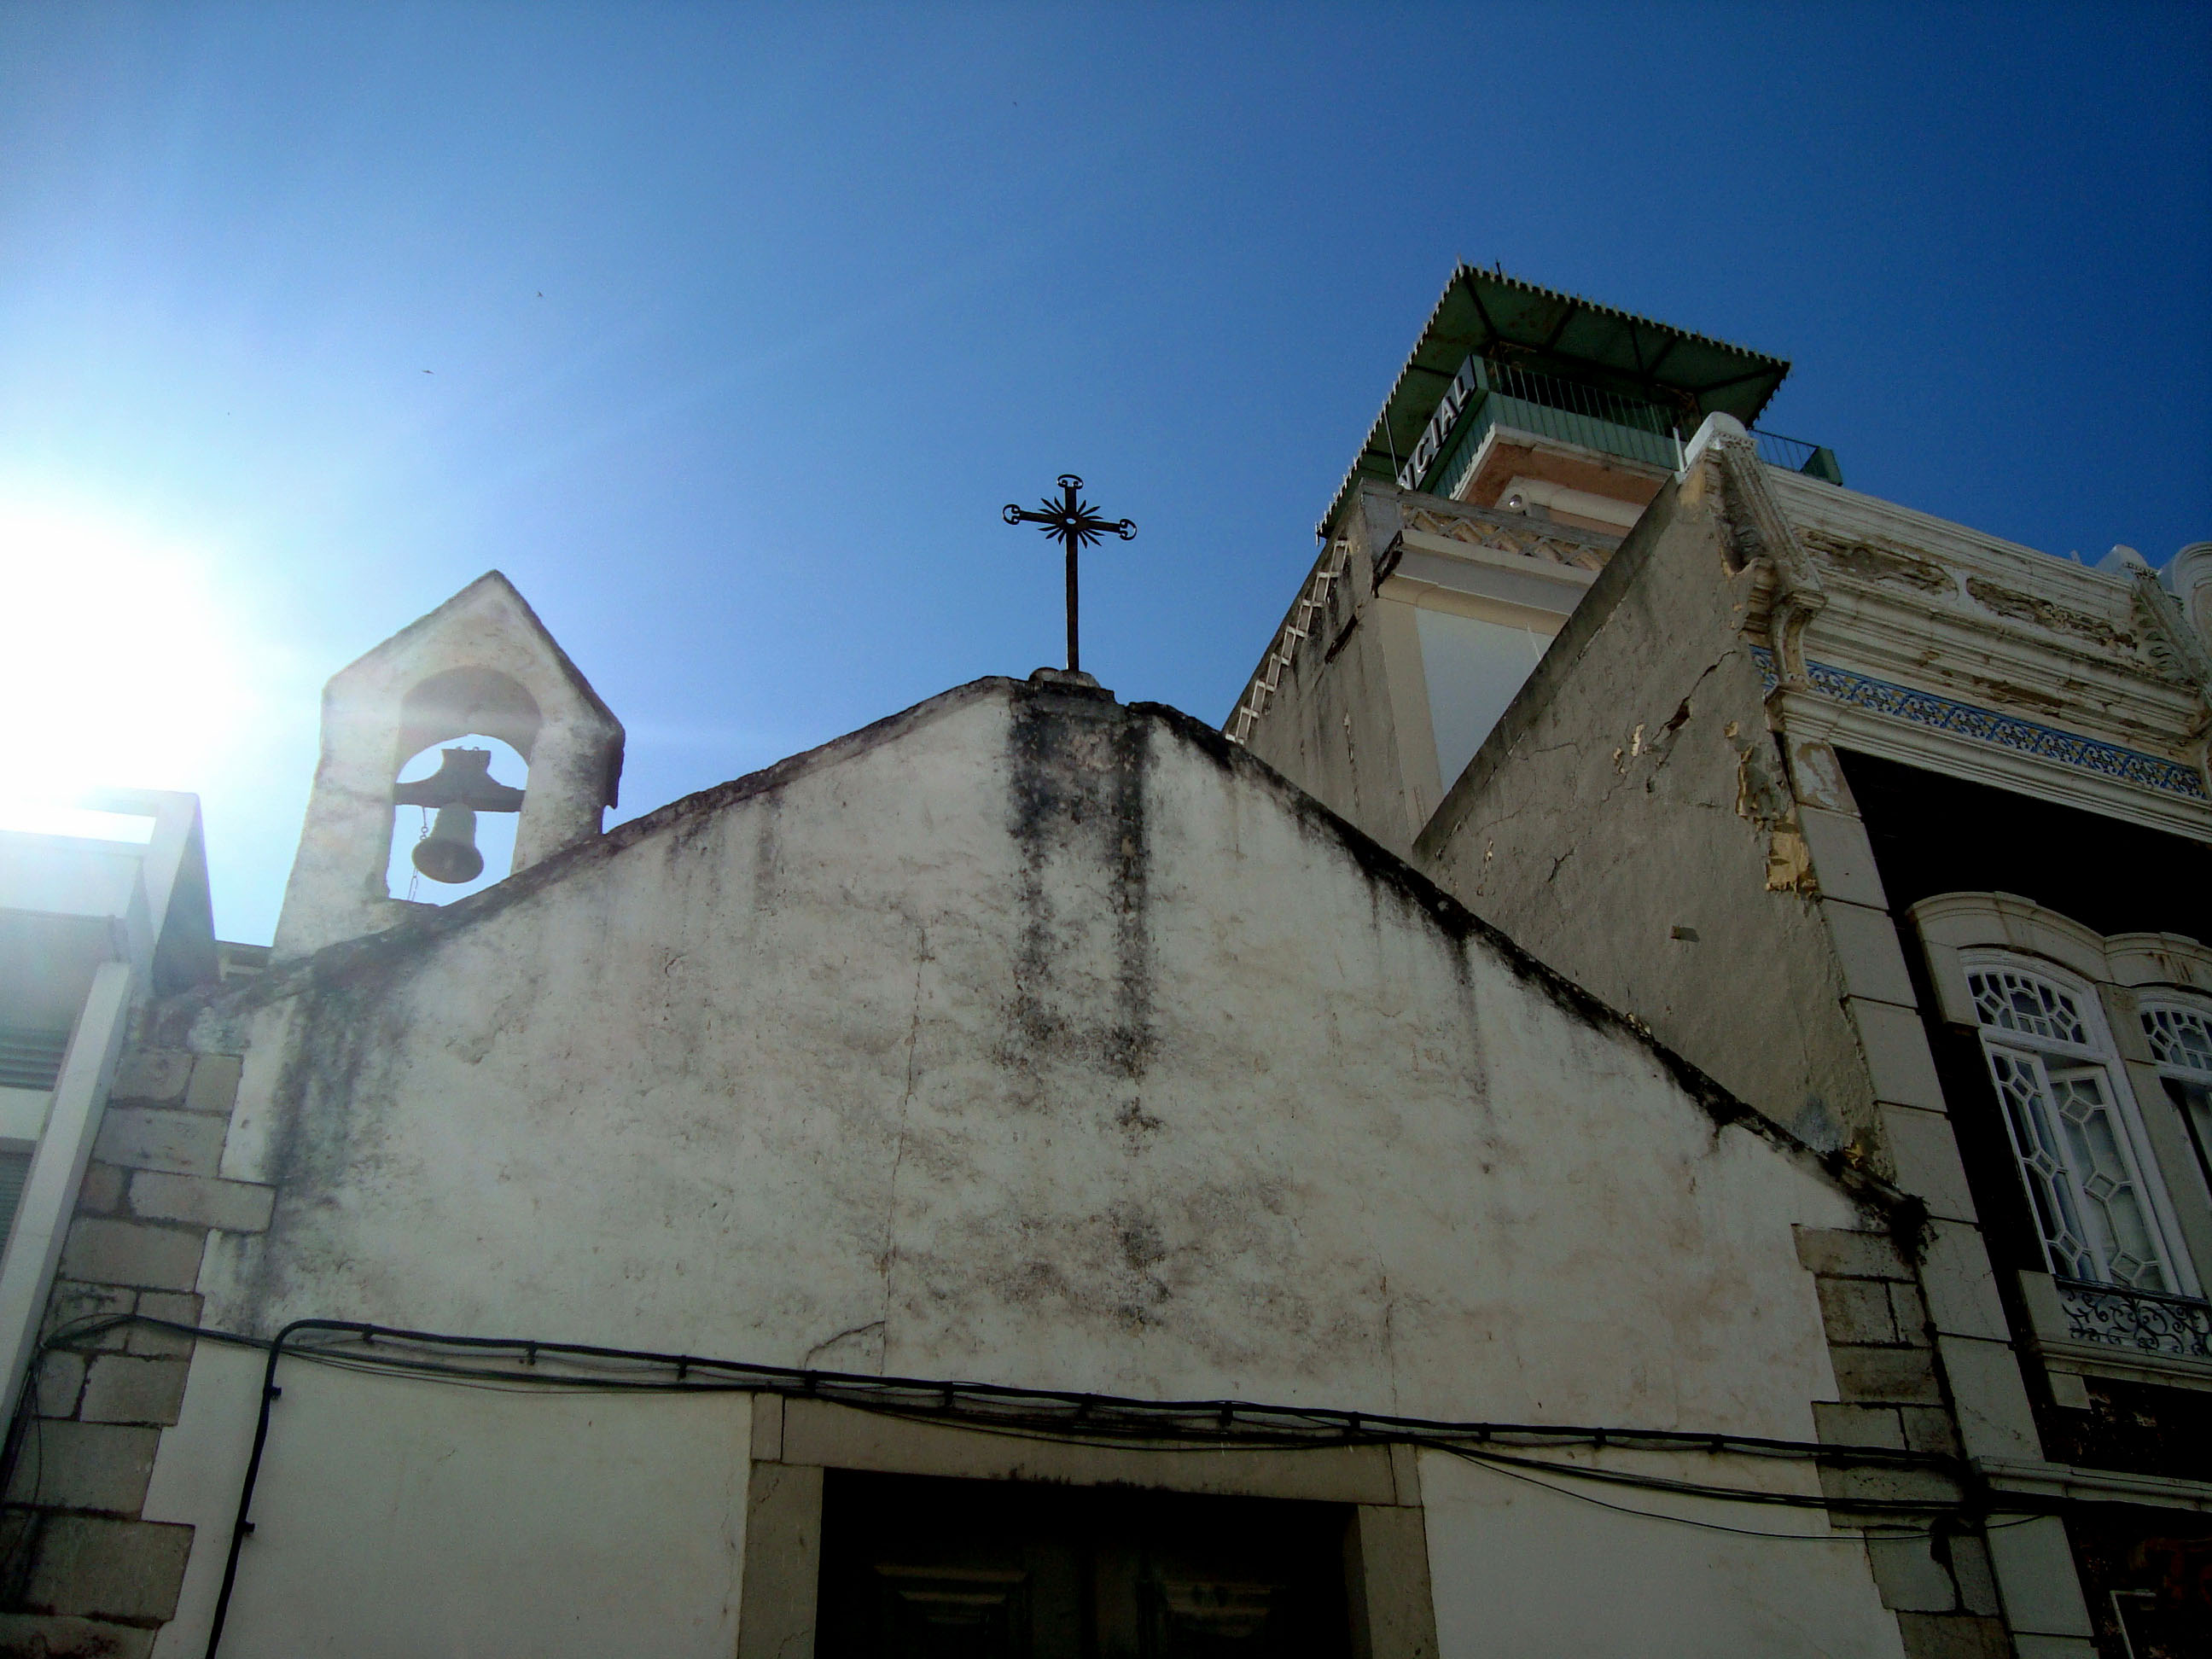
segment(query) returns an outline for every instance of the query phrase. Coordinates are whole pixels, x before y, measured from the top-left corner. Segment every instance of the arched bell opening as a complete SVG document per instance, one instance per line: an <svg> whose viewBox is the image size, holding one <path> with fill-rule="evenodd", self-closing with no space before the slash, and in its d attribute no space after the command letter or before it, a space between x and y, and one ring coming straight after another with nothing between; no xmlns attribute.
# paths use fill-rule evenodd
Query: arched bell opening
<svg viewBox="0 0 2212 1659"><path fill-rule="evenodd" d="M492 571L334 675L325 690L319 759L274 946L278 961L298 961L333 944L389 929L410 887L417 902L448 900L597 838L617 795L623 746L623 730L505 576ZM411 857L428 817L434 840L441 800L416 792L434 780L446 748L474 748L490 757L460 796L512 788L526 765L527 797L516 815L457 801L476 815L474 839L486 864L466 880L442 882L423 876ZM459 848L466 825L456 810L447 839ZM457 875L465 858L441 867Z"/></svg>
<svg viewBox="0 0 2212 1659"><path fill-rule="evenodd" d="M511 872L528 762L516 747L502 738L478 732L431 744L410 756L398 771L386 890L393 897L441 906L489 886Z"/></svg>

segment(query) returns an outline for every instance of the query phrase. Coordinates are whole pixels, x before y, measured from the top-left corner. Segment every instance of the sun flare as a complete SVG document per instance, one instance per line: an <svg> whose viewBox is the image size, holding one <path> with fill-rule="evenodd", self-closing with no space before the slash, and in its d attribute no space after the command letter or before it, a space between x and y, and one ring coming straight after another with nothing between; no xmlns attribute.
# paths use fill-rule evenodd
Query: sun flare
<svg viewBox="0 0 2212 1659"><path fill-rule="evenodd" d="M251 709L243 629L219 595L216 563L205 550L118 517L0 501L0 565L13 614L0 654L0 827L33 827L95 787L206 789Z"/></svg>

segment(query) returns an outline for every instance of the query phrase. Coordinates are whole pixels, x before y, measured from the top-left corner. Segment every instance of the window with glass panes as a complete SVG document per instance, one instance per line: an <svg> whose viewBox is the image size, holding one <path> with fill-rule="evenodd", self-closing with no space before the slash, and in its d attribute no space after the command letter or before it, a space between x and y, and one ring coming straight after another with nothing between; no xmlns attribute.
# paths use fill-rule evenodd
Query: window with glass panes
<svg viewBox="0 0 2212 1659"><path fill-rule="evenodd" d="M2167 1097L2179 1115L2207 1185L2212 1192L2212 1009L2198 1004L2147 1000L2142 1005L2142 1021Z"/></svg>
<svg viewBox="0 0 2212 1659"><path fill-rule="evenodd" d="M2127 1120L2116 1058L2090 994L2014 959L1968 959L1966 977L1980 1024L1984 1048L2051 1273L2061 1278L2168 1293L2179 1288L2148 1188L2148 1164Z"/></svg>

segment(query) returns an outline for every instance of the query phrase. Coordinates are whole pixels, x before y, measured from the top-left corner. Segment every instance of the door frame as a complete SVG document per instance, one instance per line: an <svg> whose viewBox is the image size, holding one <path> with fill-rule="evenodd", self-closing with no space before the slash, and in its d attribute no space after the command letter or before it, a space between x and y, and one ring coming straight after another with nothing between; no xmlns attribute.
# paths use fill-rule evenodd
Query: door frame
<svg viewBox="0 0 2212 1659"><path fill-rule="evenodd" d="M811 1659L822 1559L823 1475L828 1468L885 1474L1142 1488L1165 1492L1326 1502L1347 1506L1352 1517L1346 1540L1346 1587L1354 1659L1436 1659L1437 1642L1417 1453L1401 1443L1295 1449L1134 1446L1017 1438L948 1424L915 1421L822 1401L763 1395L754 1403L737 1659Z"/></svg>

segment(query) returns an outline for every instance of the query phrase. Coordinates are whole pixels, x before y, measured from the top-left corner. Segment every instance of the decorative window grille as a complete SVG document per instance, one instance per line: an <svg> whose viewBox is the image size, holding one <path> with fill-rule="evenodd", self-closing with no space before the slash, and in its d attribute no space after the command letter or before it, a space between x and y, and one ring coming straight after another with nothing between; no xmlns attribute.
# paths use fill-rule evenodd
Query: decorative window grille
<svg viewBox="0 0 2212 1659"><path fill-rule="evenodd" d="M2016 964L1971 964L1967 981L1983 1026L1984 1048L2051 1273L2063 1279L2162 1293L2178 1288L2145 1183L2145 1164L2123 1112L2114 1054L2084 995Z"/></svg>
<svg viewBox="0 0 2212 1659"><path fill-rule="evenodd" d="M2087 1048L2092 1043L2076 999L2072 994L2045 981L2015 970L1993 968L1971 973L1968 981L1984 1025Z"/></svg>
<svg viewBox="0 0 2212 1659"><path fill-rule="evenodd" d="M2142 1009L2142 1022L2154 1054L2160 1066L2212 1076L2212 1020L2203 1010L2182 1006L2150 1006Z"/></svg>

